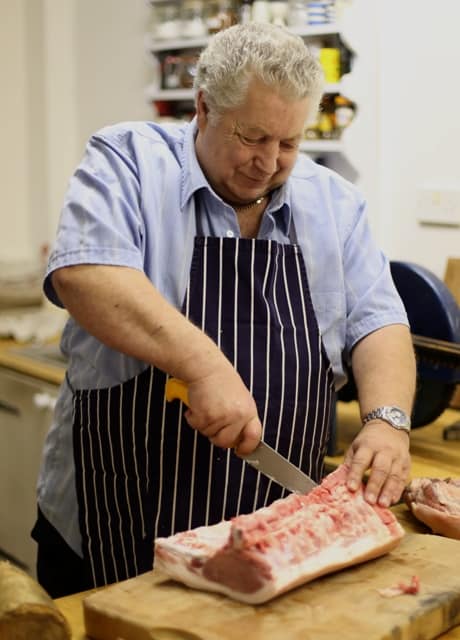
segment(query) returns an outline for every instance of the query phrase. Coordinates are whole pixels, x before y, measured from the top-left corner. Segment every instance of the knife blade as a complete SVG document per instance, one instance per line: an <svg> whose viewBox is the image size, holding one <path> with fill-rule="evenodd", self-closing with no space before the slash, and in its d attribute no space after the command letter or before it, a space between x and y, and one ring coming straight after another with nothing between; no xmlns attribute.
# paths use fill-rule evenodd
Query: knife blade
<svg viewBox="0 0 460 640"><path fill-rule="evenodd" d="M306 474L263 441L260 442L254 451L249 454L239 456L258 471L294 493L306 494L318 485ZM188 387L185 382L176 378L169 378L166 383L165 390L165 395L168 402L178 398L189 407L188 391Z"/></svg>

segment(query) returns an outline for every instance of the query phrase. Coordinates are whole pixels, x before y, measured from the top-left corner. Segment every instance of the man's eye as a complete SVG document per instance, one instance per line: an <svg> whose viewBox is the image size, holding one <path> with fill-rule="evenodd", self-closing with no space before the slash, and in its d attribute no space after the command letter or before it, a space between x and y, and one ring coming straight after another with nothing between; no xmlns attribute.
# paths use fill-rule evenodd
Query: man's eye
<svg viewBox="0 0 460 640"><path fill-rule="evenodd" d="M255 139L251 138L241 135L239 135L239 138L242 143L249 146L254 146L261 142L263 140L259 139Z"/></svg>
<svg viewBox="0 0 460 640"><path fill-rule="evenodd" d="M281 147L286 150L296 150L299 146L299 142L289 141L284 141L286 142L281 142Z"/></svg>

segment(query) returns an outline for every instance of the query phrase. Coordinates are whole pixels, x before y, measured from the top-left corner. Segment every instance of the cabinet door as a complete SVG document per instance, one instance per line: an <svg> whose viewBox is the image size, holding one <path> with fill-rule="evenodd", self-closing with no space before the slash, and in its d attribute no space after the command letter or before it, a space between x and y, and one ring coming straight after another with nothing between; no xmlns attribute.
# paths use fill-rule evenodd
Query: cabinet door
<svg viewBox="0 0 460 640"><path fill-rule="evenodd" d="M0 368L0 550L11 556L25 566L28 572L35 576L36 543L29 536L36 518L36 486L44 439L51 423L53 410L58 388L22 374L18 374Z"/></svg>

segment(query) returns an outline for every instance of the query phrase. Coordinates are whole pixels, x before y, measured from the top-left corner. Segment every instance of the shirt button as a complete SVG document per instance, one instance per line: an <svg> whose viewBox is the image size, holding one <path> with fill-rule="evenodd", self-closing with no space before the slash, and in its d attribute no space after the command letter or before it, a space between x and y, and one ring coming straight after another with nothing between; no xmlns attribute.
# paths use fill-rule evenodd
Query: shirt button
<svg viewBox="0 0 460 640"><path fill-rule="evenodd" d="M229 230L226 231L226 236L229 238L233 238L235 234L234 233L233 231L229 229Z"/></svg>

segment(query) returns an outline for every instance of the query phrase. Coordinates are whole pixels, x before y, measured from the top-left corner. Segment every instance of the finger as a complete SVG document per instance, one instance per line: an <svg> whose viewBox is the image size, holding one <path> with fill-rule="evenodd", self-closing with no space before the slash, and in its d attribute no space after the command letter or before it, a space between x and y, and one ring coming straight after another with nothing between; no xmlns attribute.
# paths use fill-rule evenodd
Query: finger
<svg viewBox="0 0 460 640"><path fill-rule="evenodd" d="M235 441L237 441L241 432L242 427L238 424L233 424L224 426L211 436L208 436L211 443L216 446L223 448L230 448L234 447Z"/></svg>
<svg viewBox="0 0 460 640"><path fill-rule="evenodd" d="M407 465L403 464L400 479L400 484L396 488L395 492L393 494L391 502L395 504L403 498L404 500L403 495L409 480L410 472L410 464Z"/></svg>
<svg viewBox="0 0 460 640"><path fill-rule="evenodd" d="M188 409L184 411L184 416L189 426L196 430L200 430L198 428L198 421L194 413L191 409Z"/></svg>
<svg viewBox="0 0 460 640"><path fill-rule="evenodd" d="M392 461L384 454L380 453L375 456L372 465L369 477L364 494L365 499L371 504L375 504L383 489L390 475L392 467ZM392 494L387 495L385 492L385 502L389 502L384 506L388 506L390 499L391 501Z"/></svg>
<svg viewBox="0 0 460 640"><path fill-rule="evenodd" d="M365 472L370 466L373 456L373 451L367 447L359 447L356 452L349 450L348 454L351 451L351 455L347 455L347 465L349 468L347 479L347 486L351 491L355 491L361 486L363 477Z"/></svg>
<svg viewBox="0 0 460 640"><path fill-rule="evenodd" d="M402 495L409 478L410 470L410 457L406 456L400 457L399 455L395 455L388 472L387 477L382 487L378 499L379 506L387 507L399 501ZM387 459L385 455L376 456L375 465L385 468Z"/></svg>
<svg viewBox="0 0 460 640"><path fill-rule="evenodd" d="M258 417L255 416L247 422L243 430L240 435L240 439L235 447L235 453L238 455L246 455L252 452L260 442L262 433L262 426Z"/></svg>
<svg viewBox="0 0 460 640"><path fill-rule="evenodd" d="M378 497L378 504L383 507L388 507L399 500L405 485L402 474L398 465L393 465L393 466L384 483Z"/></svg>
<svg viewBox="0 0 460 640"><path fill-rule="evenodd" d="M186 419L188 424L194 429L198 431L206 437L210 438L216 435L219 431L227 426L225 422L217 420L212 422L204 420L202 416L199 416L190 409L188 409L183 413Z"/></svg>

